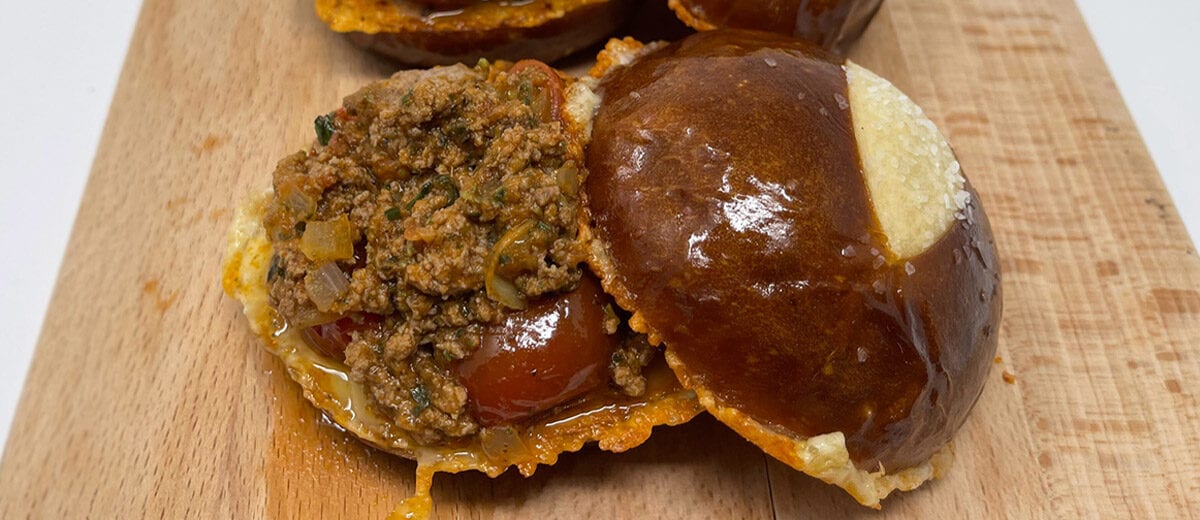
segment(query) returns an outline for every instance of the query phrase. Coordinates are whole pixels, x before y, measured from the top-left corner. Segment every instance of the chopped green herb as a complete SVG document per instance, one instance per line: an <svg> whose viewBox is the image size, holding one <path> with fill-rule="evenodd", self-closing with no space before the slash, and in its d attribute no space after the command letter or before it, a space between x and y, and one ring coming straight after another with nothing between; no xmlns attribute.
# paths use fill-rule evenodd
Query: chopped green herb
<svg viewBox="0 0 1200 520"><path fill-rule="evenodd" d="M498 202L504 202L506 195L506 189L502 187L496 191L493 196L493 199Z"/></svg>
<svg viewBox="0 0 1200 520"><path fill-rule="evenodd" d="M415 403L412 409L412 414L415 416L419 414L430 406L430 399L428 391L424 385L419 384L410 390L410 395Z"/></svg>
<svg viewBox="0 0 1200 520"><path fill-rule="evenodd" d="M315 132L319 142L323 146L328 145L336 129L334 122L333 113L319 116L315 119L314 124Z"/></svg>
<svg viewBox="0 0 1200 520"><path fill-rule="evenodd" d="M447 175L439 175L423 184L416 195L404 206L406 210L411 211L416 202L425 198L431 193L434 187L439 187L447 190L447 203L442 207L446 207L454 203L459 198L459 192L452 179Z"/></svg>
<svg viewBox="0 0 1200 520"><path fill-rule="evenodd" d="M603 311L607 320L614 320L619 321L619 318L616 313L611 303L603 306Z"/></svg>
<svg viewBox="0 0 1200 520"><path fill-rule="evenodd" d="M625 362L625 358L623 354L619 351L613 353L611 359L611 365L615 367L620 365Z"/></svg>
<svg viewBox="0 0 1200 520"><path fill-rule="evenodd" d="M498 263L501 265L505 265L506 264L510 261L510 257L506 254L501 254L498 259Z"/></svg>
<svg viewBox="0 0 1200 520"><path fill-rule="evenodd" d="M432 181L428 181L423 184L416 195L406 203L405 208L406 210L411 211L416 202L428 196L433 186Z"/></svg>
<svg viewBox="0 0 1200 520"><path fill-rule="evenodd" d="M455 142L462 143L466 142L470 137L469 129L464 122L457 122L448 128L448 134Z"/></svg>
<svg viewBox="0 0 1200 520"><path fill-rule="evenodd" d="M522 78L522 80L518 87L520 96L524 104L528 106L532 106L533 100L533 86L531 81L527 78Z"/></svg>
<svg viewBox="0 0 1200 520"><path fill-rule="evenodd" d="M452 204L459 198L459 191L451 178L447 175L441 175L432 180L433 184L441 187L448 192L446 193L447 200L446 207Z"/></svg>
<svg viewBox="0 0 1200 520"><path fill-rule="evenodd" d="M396 207L389 207L384 213L386 218L390 221L395 221L401 218L402 214L401 210Z"/></svg>
<svg viewBox="0 0 1200 520"><path fill-rule="evenodd" d="M271 262L267 276L267 281L270 282L287 275L284 267L281 263L280 257L277 254L272 256Z"/></svg>
<svg viewBox="0 0 1200 520"><path fill-rule="evenodd" d="M537 230L547 233L553 233L554 231L553 227L543 221L539 220L536 224Z"/></svg>
<svg viewBox="0 0 1200 520"><path fill-rule="evenodd" d="M406 106L411 105L414 96L414 92L410 89L406 94L401 97L401 103Z"/></svg>

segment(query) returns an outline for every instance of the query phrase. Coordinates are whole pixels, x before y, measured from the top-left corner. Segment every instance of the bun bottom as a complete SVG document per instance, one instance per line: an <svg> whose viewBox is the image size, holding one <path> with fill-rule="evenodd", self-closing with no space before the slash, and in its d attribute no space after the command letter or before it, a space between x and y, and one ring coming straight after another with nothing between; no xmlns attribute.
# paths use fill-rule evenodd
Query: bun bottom
<svg viewBox="0 0 1200 520"><path fill-rule="evenodd" d="M405 64L422 67L460 63L470 64L482 59L516 61L523 59L534 59L549 63L563 58L597 43L615 31L627 18L636 3L629 0L615 0L587 6L567 13L562 17L538 26L528 27L501 27L475 30L370 34L359 32L346 33L351 42L361 47Z"/></svg>

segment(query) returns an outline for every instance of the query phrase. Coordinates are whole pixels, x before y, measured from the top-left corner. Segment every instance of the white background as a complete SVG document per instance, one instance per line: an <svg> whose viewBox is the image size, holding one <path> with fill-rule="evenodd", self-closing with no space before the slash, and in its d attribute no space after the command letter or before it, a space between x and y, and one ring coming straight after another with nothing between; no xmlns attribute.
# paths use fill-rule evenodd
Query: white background
<svg viewBox="0 0 1200 520"><path fill-rule="evenodd" d="M38 1L0 0L0 96L5 108L0 119L0 447L4 444L37 337L140 5L140 0L44 0ZM1200 181L1196 156L1190 148L1200 145L1200 73L1195 53L1200 47L1200 3L1195 0L1079 0L1080 6L1130 108L1181 214L1193 234L1200 233Z"/></svg>

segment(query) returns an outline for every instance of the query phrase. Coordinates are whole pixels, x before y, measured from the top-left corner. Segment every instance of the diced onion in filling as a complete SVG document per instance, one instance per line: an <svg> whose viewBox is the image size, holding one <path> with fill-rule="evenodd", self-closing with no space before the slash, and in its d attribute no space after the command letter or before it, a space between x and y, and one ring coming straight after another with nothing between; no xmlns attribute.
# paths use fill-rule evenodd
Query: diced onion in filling
<svg viewBox="0 0 1200 520"><path fill-rule="evenodd" d="M574 162L567 162L556 171L557 183L560 189L563 193L573 197L578 194L579 186L579 170Z"/></svg>
<svg viewBox="0 0 1200 520"><path fill-rule="evenodd" d="M346 293L349 288L349 280L345 273L335 264L327 261L314 271L309 273L305 278L305 286L311 300L320 311L328 311L336 300Z"/></svg>
<svg viewBox="0 0 1200 520"><path fill-rule="evenodd" d="M306 257L314 262L326 262L350 259L354 254L354 246L355 230L345 215L339 215L336 219L325 221L311 221L307 223L300 241L300 250Z"/></svg>
<svg viewBox="0 0 1200 520"><path fill-rule="evenodd" d="M497 271L506 258L506 251L513 245L527 236L537 223L534 219L528 219L507 231L495 244L486 260L485 271L485 287L487 295L492 299L512 309L525 309L527 305L526 296L509 280L503 277Z"/></svg>
<svg viewBox="0 0 1200 520"><path fill-rule="evenodd" d="M307 306L300 306L295 314L287 317L288 326L302 329L321 324L330 322L337 319L338 315L329 313Z"/></svg>
<svg viewBox="0 0 1200 520"><path fill-rule="evenodd" d="M480 434L482 451L493 460L518 460L526 456L527 450L516 429L510 426L503 426L483 429Z"/></svg>
<svg viewBox="0 0 1200 520"><path fill-rule="evenodd" d="M520 310L527 308L527 301L526 297L515 284L506 279L494 275L488 278L487 287L487 292L489 296L496 301L512 309Z"/></svg>
<svg viewBox="0 0 1200 520"><path fill-rule="evenodd" d="M292 185L286 185L280 188L280 198L283 204L294 217L298 219L307 219L316 211L317 205L314 199L299 188Z"/></svg>

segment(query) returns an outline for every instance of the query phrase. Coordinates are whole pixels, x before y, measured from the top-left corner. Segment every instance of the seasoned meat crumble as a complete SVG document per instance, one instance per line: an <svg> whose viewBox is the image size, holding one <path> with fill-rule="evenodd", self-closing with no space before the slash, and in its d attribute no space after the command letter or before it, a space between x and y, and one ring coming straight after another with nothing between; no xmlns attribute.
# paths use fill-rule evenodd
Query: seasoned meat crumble
<svg viewBox="0 0 1200 520"><path fill-rule="evenodd" d="M573 289L580 280L585 253L579 234L579 185L585 174L580 162L582 146L550 109L556 101L537 88L536 71L516 73L483 62L474 68L459 66L404 72L350 95L339 110L316 119L317 141L310 150L295 153L279 162L273 177L274 194L263 221L276 252L268 276L270 303L291 326L303 329L315 345L335 357L344 357L354 379L366 387L373 406L423 444L476 433L481 426L469 411L467 389L454 376L449 366L479 348L485 328L532 299ZM653 354L642 338L628 338L613 356L611 383L625 393L638 396L645 386L640 372ZM342 352L333 352L321 334L343 334Z"/></svg>

